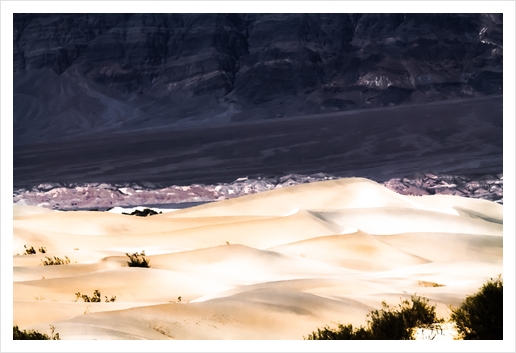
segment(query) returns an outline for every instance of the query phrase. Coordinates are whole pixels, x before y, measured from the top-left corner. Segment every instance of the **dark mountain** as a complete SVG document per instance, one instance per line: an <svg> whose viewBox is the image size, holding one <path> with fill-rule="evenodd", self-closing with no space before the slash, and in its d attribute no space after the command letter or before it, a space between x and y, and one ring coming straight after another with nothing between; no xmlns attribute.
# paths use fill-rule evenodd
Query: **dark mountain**
<svg viewBox="0 0 516 353"><path fill-rule="evenodd" d="M82 135L91 136L130 130L171 126L223 125L235 122L300 116L368 108L502 94L503 32L502 14L14 14L13 56L14 60L14 141L16 145Z"/></svg>

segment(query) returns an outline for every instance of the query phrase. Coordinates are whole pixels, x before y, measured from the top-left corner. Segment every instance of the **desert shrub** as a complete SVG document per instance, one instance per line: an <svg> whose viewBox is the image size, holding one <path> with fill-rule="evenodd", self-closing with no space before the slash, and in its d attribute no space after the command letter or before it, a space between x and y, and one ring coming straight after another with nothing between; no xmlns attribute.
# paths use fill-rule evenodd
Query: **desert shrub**
<svg viewBox="0 0 516 353"><path fill-rule="evenodd" d="M101 295L98 289L95 289L92 297L90 297L87 295L81 295L81 293L79 292L75 293L76 297L76 301L80 298L81 298L85 301L83 302L99 302L101 301L100 298Z"/></svg>
<svg viewBox="0 0 516 353"><path fill-rule="evenodd" d="M35 254L36 254L36 252L33 246L32 245L29 249L26 244L25 246L24 244L24 248L26 249L24 254L26 255Z"/></svg>
<svg viewBox="0 0 516 353"><path fill-rule="evenodd" d="M413 339L413 330L417 327L428 326L437 322L443 322L443 320L436 317L435 306L428 306L428 299L415 296L412 295L411 302L404 300L396 307L392 308L383 301L381 310L373 310L367 315L369 318L366 327L353 328L351 324L345 326L340 323L336 329L332 329L327 326L312 333L308 336L307 340L409 340Z"/></svg>
<svg viewBox="0 0 516 353"><path fill-rule="evenodd" d="M457 330L462 338L468 340L503 340L503 281L500 276L495 280L491 279L484 284L476 294L467 297L459 308L451 308L452 312L449 318L456 323Z"/></svg>
<svg viewBox="0 0 516 353"><path fill-rule="evenodd" d="M307 340L363 340L372 339L370 331L362 326L358 328L354 328L351 324L346 325L338 324L338 328L333 329L328 326L323 327L322 329L318 328L316 332L312 332L312 334L308 335Z"/></svg>
<svg viewBox="0 0 516 353"><path fill-rule="evenodd" d="M50 336L46 334L38 332L34 330L25 330L21 331L18 326L13 326L13 340L60 340L59 333L55 333L55 326L50 325L51 334Z"/></svg>
<svg viewBox="0 0 516 353"><path fill-rule="evenodd" d="M40 252L44 254L45 252L46 254L46 247L41 247L37 250Z"/></svg>
<svg viewBox="0 0 516 353"><path fill-rule="evenodd" d="M150 267L149 263L150 261L145 258L145 252L143 251L140 253L136 252L132 254L126 253L126 257L127 255L131 261L128 261L128 266L131 267L137 267L148 268Z"/></svg>
<svg viewBox="0 0 516 353"><path fill-rule="evenodd" d="M80 292L75 293L77 302L79 298L81 298L86 302L101 302L101 294L100 292L97 288L94 292L92 297L83 294L82 296ZM116 298L116 296L112 296L109 300L107 296L103 296L105 297L105 302L115 302Z"/></svg>
<svg viewBox="0 0 516 353"><path fill-rule="evenodd" d="M418 281L418 283L420 286L427 287L442 287L445 285L434 282L422 281Z"/></svg>
<svg viewBox="0 0 516 353"><path fill-rule="evenodd" d="M107 296L105 296L105 301L106 303L111 302L115 302L116 298L116 296L112 296L109 300Z"/></svg>
<svg viewBox="0 0 516 353"><path fill-rule="evenodd" d="M428 306L428 299L419 297L413 296L410 302L406 300L402 301L397 308L391 308L383 301L381 310L372 310L368 316L370 317L369 326L373 339L380 340L408 340L413 339L412 333L414 328L427 326L437 322L444 321L436 316L435 306Z"/></svg>
<svg viewBox="0 0 516 353"><path fill-rule="evenodd" d="M49 257L46 257L47 260L41 260L43 265L45 266L54 265L63 265L71 263L69 259L66 255L64 260L55 256L53 258Z"/></svg>

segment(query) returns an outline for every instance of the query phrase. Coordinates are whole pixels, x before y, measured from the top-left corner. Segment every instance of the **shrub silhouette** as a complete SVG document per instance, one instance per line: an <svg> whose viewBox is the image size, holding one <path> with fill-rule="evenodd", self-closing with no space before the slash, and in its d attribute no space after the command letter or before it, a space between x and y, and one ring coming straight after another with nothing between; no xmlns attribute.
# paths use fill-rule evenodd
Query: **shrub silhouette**
<svg viewBox="0 0 516 353"><path fill-rule="evenodd" d="M351 324L346 325L338 324L337 329L332 329L328 326L326 326L321 329L317 328L317 332L312 332L312 334L308 335L307 340L365 340L372 339L371 332L362 326L354 329Z"/></svg>
<svg viewBox="0 0 516 353"><path fill-rule="evenodd" d="M80 298L81 298L86 302L101 302L101 294L100 292L97 288L94 292L92 298L87 295L83 295L82 296L80 292L75 293L76 297L76 301ZM115 302L116 298L116 296L112 296L109 300L107 296L103 296L105 297L105 301L106 303L111 302Z"/></svg>
<svg viewBox="0 0 516 353"><path fill-rule="evenodd" d="M46 254L46 247L41 247L37 250L40 252L44 254L45 252Z"/></svg>
<svg viewBox="0 0 516 353"><path fill-rule="evenodd" d="M69 259L66 255L64 260L55 256L53 258L49 257L46 257L47 260L41 260L43 265L43 266L56 265L63 265L71 263Z"/></svg>
<svg viewBox="0 0 516 353"><path fill-rule="evenodd" d="M415 328L429 326L437 322L443 322L443 320L436 317L435 306L428 306L428 299L415 296L412 296L411 303L405 299L399 304L397 308L392 308L383 301L381 310L373 310L367 315L369 319L366 327L353 328L351 324L345 326L340 323L336 329L332 329L327 326L312 333L308 336L307 340L409 340L413 339L413 332Z"/></svg>
<svg viewBox="0 0 516 353"><path fill-rule="evenodd" d="M132 215L144 217L150 216L158 214L162 214L161 210L159 213L151 209L147 208L146 208L142 210L136 210L130 213L126 213L122 212L122 214L127 215Z"/></svg>
<svg viewBox="0 0 516 353"><path fill-rule="evenodd" d="M25 255L36 254L36 252L33 246L32 245L29 249L26 244L25 246L24 244L25 251Z"/></svg>
<svg viewBox="0 0 516 353"><path fill-rule="evenodd" d="M145 258L145 251L142 251L141 254L137 252L136 252L132 254L126 253L126 257L127 255L131 261L128 261L128 266L131 267L137 267L148 268L150 267L149 263L150 261Z"/></svg>
<svg viewBox="0 0 516 353"><path fill-rule="evenodd" d="M451 308L452 312L449 318L456 323L457 330L463 339L468 340L503 340L503 281L499 275L497 280L493 280L492 278L483 285L476 294L467 297L459 308Z"/></svg>
<svg viewBox="0 0 516 353"><path fill-rule="evenodd" d="M90 297L86 295L81 295L81 293L79 292L75 293L76 297L76 301L80 298L81 298L85 301L83 302L99 302L101 301L100 298L101 295L98 289L95 289L93 295L90 299Z"/></svg>
<svg viewBox="0 0 516 353"><path fill-rule="evenodd" d="M105 301L106 303L111 302L115 302L116 298L116 296L112 296L109 300L107 296L105 296Z"/></svg>
<svg viewBox="0 0 516 353"><path fill-rule="evenodd" d="M51 335L43 334L45 333L40 333L34 330L25 330L21 331L18 326L13 326L13 340L60 340L59 333L55 333L55 327L50 324Z"/></svg>

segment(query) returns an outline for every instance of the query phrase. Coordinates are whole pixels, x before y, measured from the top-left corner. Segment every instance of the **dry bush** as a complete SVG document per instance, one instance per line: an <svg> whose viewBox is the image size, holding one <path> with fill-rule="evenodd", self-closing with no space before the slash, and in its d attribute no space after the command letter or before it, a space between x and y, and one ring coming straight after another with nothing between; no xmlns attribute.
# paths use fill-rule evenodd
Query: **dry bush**
<svg viewBox="0 0 516 353"><path fill-rule="evenodd" d="M36 252L33 246L32 245L29 249L27 246L28 245L24 245L25 250L26 248L24 255L27 255L36 254Z"/></svg>
<svg viewBox="0 0 516 353"><path fill-rule="evenodd" d="M131 267L137 267L148 268L150 267L149 263L150 261L145 258L145 251L142 251L141 254L137 252L136 252L132 254L126 253L126 256L129 257L130 261L128 261L128 266Z"/></svg>
<svg viewBox="0 0 516 353"><path fill-rule="evenodd" d="M42 333L40 333L34 330L25 330L21 331L18 326L13 326L13 340L60 340L59 333L55 333L55 327L51 325L50 326L51 333L49 337L49 335Z"/></svg>
<svg viewBox="0 0 516 353"><path fill-rule="evenodd" d="M468 340L503 340L503 281L499 275L497 280L491 279L482 286L476 294L467 297L459 308L450 307L452 311L450 319L456 323L457 330L463 339Z"/></svg>
<svg viewBox="0 0 516 353"><path fill-rule="evenodd" d="M381 310L372 310L368 315L369 319L366 327L353 328L351 324L345 326L341 324L335 329L326 326L308 335L308 340L410 340L414 339L413 334L414 328L429 326L435 323L444 321L436 316L435 306L428 306L428 299L415 296L412 295L411 302L404 300L399 304L397 308L392 308L383 301Z"/></svg>
<svg viewBox="0 0 516 353"><path fill-rule="evenodd" d="M70 260L66 255L64 260L55 256L53 258L51 257L46 257L47 260L41 260L43 266L56 265L65 265L70 263Z"/></svg>
<svg viewBox="0 0 516 353"><path fill-rule="evenodd" d="M82 296L80 292L75 293L77 302L79 298L81 298L86 302L101 302L101 294L100 292L97 288L94 292L92 298L87 295L83 295ZM105 297L105 302L107 303L116 301L116 296L112 296L109 300L107 296L103 296Z"/></svg>

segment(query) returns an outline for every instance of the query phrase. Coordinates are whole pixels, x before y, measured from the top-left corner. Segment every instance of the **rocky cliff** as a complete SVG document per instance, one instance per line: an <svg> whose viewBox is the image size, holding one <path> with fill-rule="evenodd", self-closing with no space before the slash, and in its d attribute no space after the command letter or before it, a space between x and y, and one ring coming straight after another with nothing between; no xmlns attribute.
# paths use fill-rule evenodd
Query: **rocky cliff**
<svg viewBox="0 0 516 353"><path fill-rule="evenodd" d="M502 93L503 23L501 14L14 14L13 56L14 60L14 143L19 144L57 139L69 136L174 125L225 124L241 121L289 117L375 107L497 94Z"/></svg>

